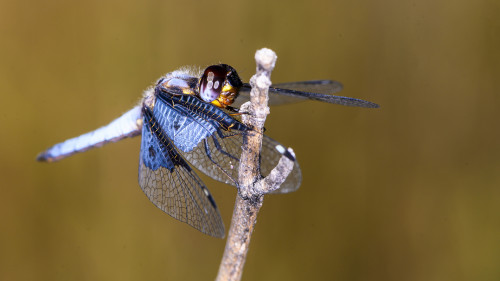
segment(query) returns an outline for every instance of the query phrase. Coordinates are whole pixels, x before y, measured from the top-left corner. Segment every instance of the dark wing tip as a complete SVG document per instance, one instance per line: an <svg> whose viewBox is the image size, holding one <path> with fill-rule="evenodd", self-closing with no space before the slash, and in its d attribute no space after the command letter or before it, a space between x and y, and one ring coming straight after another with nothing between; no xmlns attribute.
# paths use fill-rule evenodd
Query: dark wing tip
<svg viewBox="0 0 500 281"><path fill-rule="evenodd" d="M380 105L375 103L369 102L369 104L365 107L370 108L380 108Z"/></svg>
<svg viewBox="0 0 500 281"><path fill-rule="evenodd" d="M372 102L360 99L348 97L339 96L319 95L314 94L311 98L326 102L345 106L357 107L368 108L378 108L381 106L377 104Z"/></svg>
<svg viewBox="0 0 500 281"><path fill-rule="evenodd" d="M286 148L279 144L275 146L276 150L284 156L291 160L292 161L296 161L295 154L290 149L286 149Z"/></svg>
<svg viewBox="0 0 500 281"><path fill-rule="evenodd" d="M219 233L213 233L215 234L211 237L219 238L221 239L225 238L225 229L223 225L221 231L217 232Z"/></svg>

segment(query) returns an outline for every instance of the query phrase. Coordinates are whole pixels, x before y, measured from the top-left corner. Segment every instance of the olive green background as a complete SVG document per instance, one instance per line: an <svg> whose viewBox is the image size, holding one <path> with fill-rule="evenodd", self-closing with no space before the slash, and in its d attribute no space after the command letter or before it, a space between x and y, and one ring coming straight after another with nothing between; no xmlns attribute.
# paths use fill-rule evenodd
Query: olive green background
<svg viewBox="0 0 500 281"><path fill-rule="evenodd" d="M129 139L81 154L53 164L37 163L34 156L48 146L104 125L139 102L142 91L163 74L185 65L203 66L223 62L234 66L246 82L255 71L254 52L264 46L276 51L279 57L271 80L278 82L313 79L337 79L346 86L340 94L365 99L381 104L378 110L353 108L307 102L272 108L266 125L268 134L294 149L303 170L303 184L297 193L266 196L251 244L242 280L500 280L500 109L500 1L441 0L407 1L388 0L320 1L4 1L0 1L0 280L214 280L226 241L208 237L161 212L148 201L136 183L140 138ZM218 205L228 229L236 190L203 176Z"/></svg>

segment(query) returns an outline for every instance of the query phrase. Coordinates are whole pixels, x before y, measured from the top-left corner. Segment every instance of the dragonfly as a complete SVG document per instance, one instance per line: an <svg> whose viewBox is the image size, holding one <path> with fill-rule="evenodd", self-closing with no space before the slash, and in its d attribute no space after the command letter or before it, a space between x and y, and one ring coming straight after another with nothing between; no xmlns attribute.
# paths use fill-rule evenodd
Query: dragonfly
<svg viewBox="0 0 500 281"><path fill-rule="evenodd" d="M49 148L37 156L38 161L53 162L90 149L131 137L142 135L139 162L138 180L141 188L152 203L167 214L211 236L223 238L225 234L224 225L214 198L192 167L214 179L237 187L239 162L245 135L252 131L252 128L242 123L239 118L245 112L239 112L237 105L249 99L250 85L242 82L235 69L226 64L208 66L203 72L197 72L185 68L171 72L163 76L151 87L145 90L140 103L107 125L95 130L57 144ZM378 108L377 104L359 99L332 95L342 89L342 83L330 80L314 80L273 85L269 88L270 104L279 104L302 100L312 100L355 107ZM284 155L294 161L294 168L286 180L275 193L288 193L298 189L302 179L300 167L295 157L286 151L280 143L263 134L260 167L262 176L266 176Z"/></svg>

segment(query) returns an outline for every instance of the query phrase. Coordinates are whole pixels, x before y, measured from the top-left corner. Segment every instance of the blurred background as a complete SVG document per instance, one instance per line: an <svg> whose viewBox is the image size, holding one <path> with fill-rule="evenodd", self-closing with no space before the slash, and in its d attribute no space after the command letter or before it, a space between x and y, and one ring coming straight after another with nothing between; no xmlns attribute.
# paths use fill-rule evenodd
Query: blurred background
<svg viewBox="0 0 500 281"><path fill-rule="evenodd" d="M35 162L36 154L53 144L105 125L138 102L144 89L165 73L186 65L204 66L221 62L234 66L246 82L255 72L254 52L261 47L271 47L279 57L271 79L276 83L312 79L336 79L345 85L341 94L380 103L381 109L363 109L308 102L272 108L266 126L268 135L294 148L303 171L303 185L293 194L267 196L259 217L242 280L500 280L500 138L498 122L500 115L500 1L483 0L399 1L393 0L325 1L100 1L0 1L0 177L0 280L214 280L226 241L209 237L159 211L148 200L136 182L140 139L128 139L51 164ZM228 229L237 190L203 176L219 207Z"/></svg>

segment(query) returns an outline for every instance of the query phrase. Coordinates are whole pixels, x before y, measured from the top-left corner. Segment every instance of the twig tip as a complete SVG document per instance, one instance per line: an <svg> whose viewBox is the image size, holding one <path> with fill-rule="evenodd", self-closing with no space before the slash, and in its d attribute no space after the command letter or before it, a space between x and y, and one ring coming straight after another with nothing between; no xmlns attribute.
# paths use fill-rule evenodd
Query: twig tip
<svg viewBox="0 0 500 281"><path fill-rule="evenodd" d="M270 49L266 48L261 48L263 49L258 50L255 55L255 59L258 65L261 65L264 69L268 70L268 71L273 69L274 68L277 57L276 53Z"/></svg>

